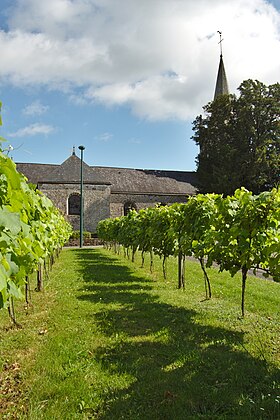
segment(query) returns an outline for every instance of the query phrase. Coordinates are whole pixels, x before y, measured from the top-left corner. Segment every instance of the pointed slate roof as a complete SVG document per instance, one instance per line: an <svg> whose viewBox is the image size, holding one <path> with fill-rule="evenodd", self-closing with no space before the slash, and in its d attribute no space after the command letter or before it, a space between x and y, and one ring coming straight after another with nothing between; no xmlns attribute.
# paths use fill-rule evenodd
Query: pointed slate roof
<svg viewBox="0 0 280 420"><path fill-rule="evenodd" d="M63 182L71 181L74 182L80 182L81 170L81 161L79 157L74 154L72 154L69 158L64 161L59 167L58 173L56 179L60 180ZM83 178L84 182L88 182L99 181L98 179L93 180L92 175L92 168L83 161Z"/></svg>
<svg viewBox="0 0 280 420"><path fill-rule="evenodd" d="M215 92L214 97L214 101L217 97L217 96L225 94L229 94L229 91L227 79L224 65L223 61L223 57L221 53L220 58L219 66L216 84Z"/></svg>
<svg viewBox="0 0 280 420"><path fill-rule="evenodd" d="M73 154L60 165L50 164L24 163L17 163L17 167L18 171L22 173L27 177L29 181L35 184L50 183L79 183L80 181L81 162L80 158ZM101 179L97 179L94 175L91 167L83 161L83 179L84 183L97 184L101 185L104 184L111 184L107 180Z"/></svg>

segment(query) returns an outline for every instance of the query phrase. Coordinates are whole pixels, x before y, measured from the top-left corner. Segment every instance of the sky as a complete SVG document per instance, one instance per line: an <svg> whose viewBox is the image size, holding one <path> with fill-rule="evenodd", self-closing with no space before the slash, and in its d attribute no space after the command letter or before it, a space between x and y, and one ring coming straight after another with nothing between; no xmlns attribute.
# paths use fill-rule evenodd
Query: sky
<svg viewBox="0 0 280 420"><path fill-rule="evenodd" d="M73 146L85 146L84 158L88 165L194 171L196 167L197 147L192 139L192 123L197 115L201 114L203 106L213 99L220 54L219 35L217 31L222 31L223 57L230 90L233 94L244 79L256 79L268 85L280 82L280 0L57 0L0 0L0 96L3 125L0 129L0 135L7 140L2 146L15 162L27 162L60 164L70 156Z"/></svg>

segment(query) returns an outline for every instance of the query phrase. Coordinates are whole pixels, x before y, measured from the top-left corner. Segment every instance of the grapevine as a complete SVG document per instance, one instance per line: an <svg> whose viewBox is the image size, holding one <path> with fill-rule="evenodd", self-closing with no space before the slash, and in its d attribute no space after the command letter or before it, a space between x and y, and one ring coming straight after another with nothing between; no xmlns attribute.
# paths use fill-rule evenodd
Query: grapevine
<svg viewBox="0 0 280 420"><path fill-rule="evenodd" d="M265 276L272 276L275 281L280 281L280 188L275 188L271 191L255 195L241 187L233 196L224 197L218 194L201 194L188 198L187 202L183 204L176 203L170 206L142 209L138 213L134 211L125 216L114 219L107 219L98 223L98 236L105 241L118 243L127 248L131 247L133 256L137 248L143 252L155 253L163 258L163 268L165 277L165 261L168 256L178 256L178 287L184 287L184 279L182 266L185 256L193 256L199 260L205 280L206 298L211 298L211 287L206 268L215 263L219 265L220 271L227 270L233 276L240 270L242 274L242 287L241 310L244 317L244 305L246 280L249 269L261 269Z"/></svg>
<svg viewBox="0 0 280 420"><path fill-rule="evenodd" d="M7 308L12 316L13 299L22 299L24 295L24 288L28 282L29 275L38 269L38 265L42 264L59 250L71 234L71 228L49 199L36 189L34 185L28 183L26 178L17 171L15 163L5 155L0 146L0 308Z"/></svg>

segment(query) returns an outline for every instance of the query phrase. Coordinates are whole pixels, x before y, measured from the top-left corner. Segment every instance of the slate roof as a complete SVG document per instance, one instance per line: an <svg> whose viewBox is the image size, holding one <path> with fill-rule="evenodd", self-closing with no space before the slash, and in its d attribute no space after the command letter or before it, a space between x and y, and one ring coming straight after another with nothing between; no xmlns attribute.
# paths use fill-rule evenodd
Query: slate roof
<svg viewBox="0 0 280 420"><path fill-rule="evenodd" d="M80 174L81 162L80 158L75 155L72 155L60 165L50 164L24 163L17 163L17 169L27 177L29 181L35 184L42 183L80 183ZM83 178L85 183L99 183L100 180L94 179L92 172L92 168L83 161ZM108 183L108 181L104 183Z"/></svg>
<svg viewBox="0 0 280 420"><path fill-rule="evenodd" d="M179 195L192 194L196 193L195 183L196 181L196 172L175 171L153 170L108 167L94 166L90 166L83 162L83 175L84 183L103 185L111 185L111 193L127 193L138 194L143 193L162 194L171 195L175 194ZM35 184L50 183L80 183L80 167L81 163L80 158L73 154L60 165L48 164L24 163L17 163L17 169L27 177L29 181Z"/></svg>
<svg viewBox="0 0 280 420"><path fill-rule="evenodd" d="M196 190L194 185L195 181L195 173L191 172L175 171L149 170L141 169L121 168L102 167L95 167L94 170L96 175L100 178L109 180L112 185L111 189L113 193L119 193L123 192L134 193L185 194L195 194Z"/></svg>

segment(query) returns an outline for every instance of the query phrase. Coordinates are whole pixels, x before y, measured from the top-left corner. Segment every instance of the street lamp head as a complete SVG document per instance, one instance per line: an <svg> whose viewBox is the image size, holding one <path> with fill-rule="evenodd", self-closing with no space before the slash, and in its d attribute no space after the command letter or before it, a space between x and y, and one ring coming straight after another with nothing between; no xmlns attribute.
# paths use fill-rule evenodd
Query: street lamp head
<svg viewBox="0 0 280 420"><path fill-rule="evenodd" d="M77 148L80 148L78 149L82 151L85 150L85 147L82 145L81 145Z"/></svg>

